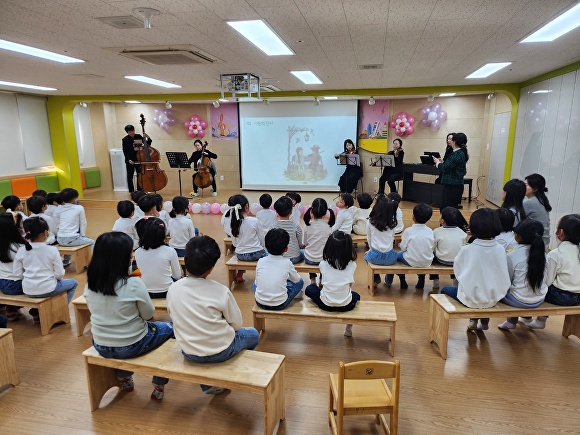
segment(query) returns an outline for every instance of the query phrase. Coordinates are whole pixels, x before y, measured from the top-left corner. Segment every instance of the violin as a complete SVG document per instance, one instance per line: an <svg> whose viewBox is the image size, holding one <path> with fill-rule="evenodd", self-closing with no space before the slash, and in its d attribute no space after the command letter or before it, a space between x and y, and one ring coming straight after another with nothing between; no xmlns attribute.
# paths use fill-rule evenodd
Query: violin
<svg viewBox="0 0 580 435"><path fill-rule="evenodd" d="M160 155L159 151L153 147L149 145L149 141L145 137L145 118L142 113L140 116L140 121L144 138L143 145L137 152L137 159L140 163L140 170L137 176L138 182L142 189L148 192L155 192L161 190L167 185L168 181L166 173L159 168Z"/></svg>
<svg viewBox="0 0 580 435"><path fill-rule="evenodd" d="M201 162L198 166L198 171L195 175L193 179L194 184L199 188L203 189L208 187L212 185L213 181L213 177L211 173L212 160L204 153L209 142L205 141L202 147L202 153Z"/></svg>

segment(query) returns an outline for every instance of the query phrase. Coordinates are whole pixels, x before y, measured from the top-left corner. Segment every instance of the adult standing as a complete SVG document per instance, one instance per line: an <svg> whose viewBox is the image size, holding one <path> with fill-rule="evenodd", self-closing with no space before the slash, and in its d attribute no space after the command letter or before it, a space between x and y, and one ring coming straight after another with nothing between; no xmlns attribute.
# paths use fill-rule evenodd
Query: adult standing
<svg viewBox="0 0 580 435"><path fill-rule="evenodd" d="M460 205L464 187L464 177L466 174L466 164L468 160L467 143L467 136L463 133L453 133L450 144L453 151L452 151L444 162L443 159L433 157L436 167L442 171L440 184L443 185L443 191L440 209L450 206L456 208Z"/></svg>
<svg viewBox="0 0 580 435"><path fill-rule="evenodd" d="M449 155L453 152L453 149L450 144L453 136L454 132L450 133L448 133L446 139L446 145L444 154L443 158L443 162L446 162L445 161ZM440 184L441 176L440 176L435 179L434 183L436 184Z"/></svg>
<svg viewBox="0 0 580 435"><path fill-rule="evenodd" d="M344 172L339 179L338 185L341 193L351 193L356 188L358 181L363 175L357 148L351 139L346 139L344 142L344 151L339 154L335 154L335 158L337 159L341 156L345 156L346 162L346 167Z"/></svg>
<svg viewBox="0 0 580 435"><path fill-rule="evenodd" d="M383 172L379 180L379 187L377 195L384 195L385 183L389 184L390 192L397 192L395 181L403 179L403 165L404 153L402 139L397 138L393 140L393 150L386 154L394 156L394 167L387 166L383 168ZM376 166L375 162L372 166Z"/></svg>
<svg viewBox="0 0 580 435"><path fill-rule="evenodd" d="M538 220L544 227L543 239L546 247L548 247L550 240L550 221L549 212L553 210L545 193L548 192L545 178L539 174L535 173L528 175L525 179L525 184L526 188L525 193L526 198L524 198L522 203L526 218Z"/></svg>
<svg viewBox="0 0 580 435"><path fill-rule="evenodd" d="M129 124L124 127L127 134L122 140L123 153L125 158L127 181L129 192L134 192L134 188L133 177L135 172L139 173L141 167L137 158L137 150L143 146L143 139L147 140L149 145L152 143L152 140L145 132L143 136L135 133L135 127ZM141 186L137 182L137 190L142 190Z"/></svg>
<svg viewBox="0 0 580 435"><path fill-rule="evenodd" d="M204 156L213 159L217 159L217 155L206 148L204 150L201 140L195 140L194 145L196 149L192 154L189 160L189 164L194 163L194 170L197 171L202 168L202 160ZM212 196L217 196L216 173L215 166L212 164L209 169L210 173L212 177L212 184L211 182L212 190ZM196 197L199 196L198 187L195 183L195 176L198 175L194 173L192 177L193 191L190 196Z"/></svg>

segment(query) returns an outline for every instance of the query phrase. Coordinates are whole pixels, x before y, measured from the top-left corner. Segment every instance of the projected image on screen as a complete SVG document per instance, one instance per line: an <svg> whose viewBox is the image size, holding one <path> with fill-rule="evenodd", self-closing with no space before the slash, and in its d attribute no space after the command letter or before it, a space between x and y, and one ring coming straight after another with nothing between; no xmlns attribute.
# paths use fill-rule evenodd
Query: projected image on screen
<svg viewBox="0 0 580 435"><path fill-rule="evenodd" d="M357 113L356 101L334 101L315 106L309 102L297 102L273 103L268 106L250 103L240 104L240 133L242 188L252 189L277 190L338 191L338 180L345 167L338 165L334 155L343 151L343 143L346 138L356 138Z"/></svg>

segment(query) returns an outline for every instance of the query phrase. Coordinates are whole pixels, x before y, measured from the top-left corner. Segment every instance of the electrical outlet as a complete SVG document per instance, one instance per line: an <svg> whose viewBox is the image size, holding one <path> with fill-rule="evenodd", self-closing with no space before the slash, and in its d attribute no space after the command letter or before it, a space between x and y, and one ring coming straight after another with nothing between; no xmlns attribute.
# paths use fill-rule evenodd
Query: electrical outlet
<svg viewBox="0 0 580 435"><path fill-rule="evenodd" d="M220 181L224 181L224 176L222 175L220 175Z"/></svg>
<svg viewBox="0 0 580 435"><path fill-rule="evenodd" d="M374 183L378 182L378 177L374 177L373 180L373 182L376 182Z"/></svg>

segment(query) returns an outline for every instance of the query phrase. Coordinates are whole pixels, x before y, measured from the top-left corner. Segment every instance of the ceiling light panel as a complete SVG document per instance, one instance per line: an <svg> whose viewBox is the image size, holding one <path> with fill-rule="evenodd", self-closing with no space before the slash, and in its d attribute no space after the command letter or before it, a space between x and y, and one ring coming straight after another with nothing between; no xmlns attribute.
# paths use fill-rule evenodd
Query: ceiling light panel
<svg viewBox="0 0 580 435"><path fill-rule="evenodd" d="M145 76L125 76L125 78L132 80L138 81L166 88L181 88L182 86L167 82L155 79Z"/></svg>
<svg viewBox="0 0 580 435"><path fill-rule="evenodd" d="M25 45L12 42L0 39L0 49L2 49L28 55L45 59L61 63L84 63L84 60L78 59L44 50Z"/></svg>
<svg viewBox="0 0 580 435"><path fill-rule="evenodd" d="M279 36L262 20L252 20L248 21L230 21L226 23L237 31L245 38L268 56L283 55L291 55L295 54Z"/></svg>
<svg viewBox="0 0 580 435"><path fill-rule="evenodd" d="M580 3L549 22L526 38L519 42L523 43L544 42L550 42L577 28L580 24Z"/></svg>
<svg viewBox="0 0 580 435"><path fill-rule="evenodd" d="M305 84L323 84L323 82L311 71L290 71L291 73Z"/></svg>
<svg viewBox="0 0 580 435"><path fill-rule="evenodd" d="M511 64L511 62L500 62L498 63L489 63L483 66L466 77L466 79L470 79L485 78L497 72L502 69Z"/></svg>
<svg viewBox="0 0 580 435"><path fill-rule="evenodd" d="M29 89L45 91L56 91L57 89L55 88L39 86L35 85L25 84L13 82L4 81L0 81L0 86L3 86L16 87Z"/></svg>

